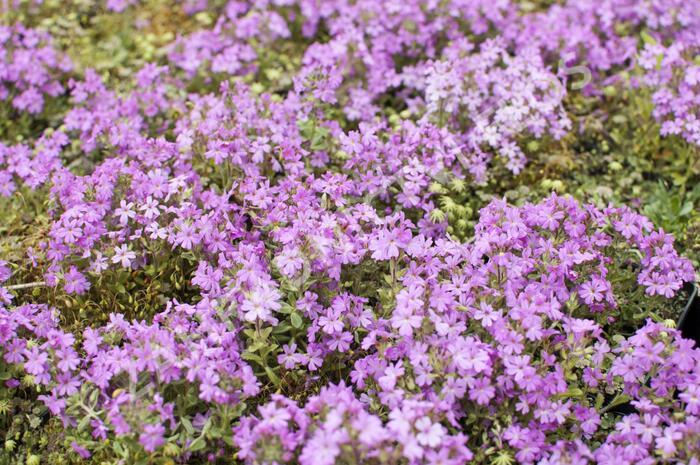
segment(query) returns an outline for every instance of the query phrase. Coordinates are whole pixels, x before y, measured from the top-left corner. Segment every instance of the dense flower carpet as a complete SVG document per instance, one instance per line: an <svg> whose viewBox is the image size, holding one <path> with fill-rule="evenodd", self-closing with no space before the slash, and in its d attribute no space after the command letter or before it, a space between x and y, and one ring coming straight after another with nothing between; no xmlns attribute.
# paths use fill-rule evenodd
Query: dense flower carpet
<svg viewBox="0 0 700 465"><path fill-rule="evenodd" d="M700 329L696 281L700 263L700 0L1 0L0 13L0 465L131 464L340 465L594 465L700 464L700 349L693 337Z"/></svg>

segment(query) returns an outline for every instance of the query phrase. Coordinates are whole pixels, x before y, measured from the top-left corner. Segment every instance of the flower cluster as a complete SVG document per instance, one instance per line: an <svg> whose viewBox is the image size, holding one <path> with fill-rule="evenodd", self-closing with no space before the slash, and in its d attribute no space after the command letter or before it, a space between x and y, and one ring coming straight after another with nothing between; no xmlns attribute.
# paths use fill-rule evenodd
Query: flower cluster
<svg viewBox="0 0 700 465"><path fill-rule="evenodd" d="M647 44L640 55L640 64L647 73L645 77L645 83L655 90L652 97L654 104L654 115L661 123L661 133L666 136L671 135L679 135L692 144L700 145L700 121L698 117L698 92L700 80L700 66L692 60L697 47L683 42L678 42L666 47L656 43Z"/></svg>
<svg viewBox="0 0 700 465"><path fill-rule="evenodd" d="M0 101L11 101L12 107L19 111L34 114L40 113L44 107L45 99L49 97L56 97L64 93L62 79L72 68L71 61L53 48L50 35L40 30L28 28L20 24L16 24L12 26L0 26L0 46L2 50L0 57Z"/></svg>
<svg viewBox="0 0 700 465"><path fill-rule="evenodd" d="M229 421L243 398L255 396L261 388L251 369L240 357L240 350L235 331L231 331L206 301L194 306L182 304L169 305L151 324L127 322L119 315L112 315L110 323L98 329L87 328L80 337L83 343L77 344L75 336L59 327L56 312L42 305L23 305L9 311L3 308L0 320L4 364L23 365L24 371L43 394L39 397L54 415L59 415L80 441L82 455L88 456L105 445L100 443L109 437L132 438L149 453L162 448L184 455L191 449L194 431L201 435L204 428L210 428L216 422ZM16 378L6 382L11 387L20 386ZM175 399L170 398L170 392L178 392ZM206 441L199 440L201 449Z"/></svg>
<svg viewBox="0 0 700 465"><path fill-rule="evenodd" d="M548 376L542 377L527 355L510 355L511 362L503 368L508 375L492 384L469 375L456 377L431 396L426 396L431 377L416 377L414 382L423 386L424 397L404 399L388 413L386 423L366 411L372 403L358 401L346 386L330 386L311 398L304 409L283 396L273 396L273 401L258 408L259 416L245 417L234 431L234 438L240 448L239 457L247 463L279 463L330 464L345 460L357 463L464 463L472 460L551 464L560 463L615 464L621 461L651 463L672 460L693 463L698 452L697 379L698 351L693 349L674 332L658 324L649 324L612 351L602 340L588 347L586 341L600 328L580 323L566 328L575 331L570 348L577 346L586 359L584 371L589 387L624 383L624 389L606 405L603 394L585 402L585 392L562 381L555 384L558 373L550 367ZM609 412L623 396L635 399L632 403L639 411L611 423ZM477 349L459 363L464 367L469 359L474 371L488 372L489 357L484 354L480 363ZM383 385L393 383L407 371L403 366L394 366L384 370ZM650 370L666 381L651 389L645 383ZM474 442L482 445L472 452L469 448L469 437L460 432L465 430L479 435ZM609 368L605 376L590 375L602 363ZM466 418L452 418L454 409L465 413ZM589 444L596 437L601 438L599 447L593 448ZM613 352L628 354L610 360ZM679 393L680 401L674 399L670 392ZM608 430L608 434L601 436L601 430ZM486 427L477 423L486 420Z"/></svg>
<svg viewBox="0 0 700 465"><path fill-rule="evenodd" d="M465 41L453 47L447 47L444 52L445 60L438 62L429 70L425 80L425 96L428 117L433 117L440 122L449 121L456 126L454 133L460 135L459 140L474 155L467 162L470 174L478 181L483 181L489 159L488 150L495 151L507 160L506 165L514 174L520 172L526 163L525 155L513 139L525 132L539 138L546 132L556 139L563 137L570 128L571 124L562 106L565 89L556 76L548 72L536 50L523 51L520 55L511 58L503 43L487 41L481 45L478 53L473 52L474 45ZM465 129L464 114L469 121Z"/></svg>
<svg viewBox="0 0 700 465"><path fill-rule="evenodd" d="M300 408L296 403L282 396L273 396L272 401L258 408L260 417L245 417L234 431L235 442L240 446L238 457L248 463L299 463L305 465L330 465L346 460L356 463L398 463L405 456L415 455L425 447L430 463L465 463L473 457L465 445L466 437L460 434L450 435L445 428L424 415L427 406L422 402L408 403L403 414L393 415L390 421L385 425L379 417L368 412L367 406L357 399L351 389L342 384L324 387L319 394L310 398L304 408Z"/></svg>
<svg viewBox="0 0 700 465"><path fill-rule="evenodd" d="M381 218L367 208L326 214L317 227L309 210L321 209L320 201L309 203L303 217L310 231L302 234L299 221L284 215L301 213L278 199L256 221L262 233L273 216L277 229L267 239L280 245L270 249L258 233L241 240L237 248L211 249L193 229L186 242L172 235L173 245L188 249L200 242L202 257L219 255L218 261L201 261L192 278L204 297L198 304L170 304L150 322L127 322L117 314L102 328L84 330L79 353L73 336L59 329L54 313L44 306L26 305L4 312L4 361L20 367L47 391L40 398L75 429L83 447L98 448L98 438L135 436L146 453L201 450L204 439L192 447L190 423L211 443L215 438L204 434L205 421L230 422L241 401L258 395L261 384L252 367L262 366L273 384L288 376L302 381L338 363L351 364L350 380L365 399L360 403L345 386L328 388L301 410L281 396L273 401L293 410L284 414L298 425L242 422L234 437L244 458L271 454L311 463L330 463L344 450L392 462L392 452L409 461L442 459L458 463L475 454L488 455L489 447L513 435L508 449L519 462L529 463L553 453L547 438L578 431L592 440L606 431L601 424L609 394L628 395L639 402L664 401L667 409L678 407L673 395L693 385L689 372L697 371L698 353L684 342L668 337L652 348L638 332L629 342L641 345L612 348L601 335L615 327L616 287L625 276L619 259L631 248L643 253L637 279L649 295L673 295L685 280L692 279L692 267L675 253L670 236L654 231L645 218L622 207L599 211L555 195L542 204L514 208L497 201L484 210L472 245L412 234L413 224L396 214ZM388 287L378 302L338 288L342 265L367 266L389 261ZM640 381L650 372L664 350L686 358L674 376L672 366L661 391L647 394ZM386 432L363 436L357 418L385 429L372 411L385 408L391 412ZM64 277L67 292L83 292L90 284L74 266ZM138 258L125 246L118 246L110 260L114 266L131 266ZM114 221L125 225L142 215L123 204ZM692 423L672 426L677 440L693 433ZM664 454L692 454L672 441ZM287 343L271 334L286 327L293 330ZM322 226L333 222L348 232L339 236ZM175 401L162 398L171 388L182 394ZM260 259L266 250L275 251L273 264ZM288 298L298 295L294 302L281 302L280 287ZM479 414L494 418L494 422L475 421ZM135 430L136 424L168 425ZM228 234L247 236L229 225ZM246 190L252 203L258 191ZM95 421L77 423L84 414ZM8 337L30 331L23 339ZM633 358L651 356L649 363ZM349 405L337 403L343 395ZM270 442L270 434L282 436Z"/></svg>

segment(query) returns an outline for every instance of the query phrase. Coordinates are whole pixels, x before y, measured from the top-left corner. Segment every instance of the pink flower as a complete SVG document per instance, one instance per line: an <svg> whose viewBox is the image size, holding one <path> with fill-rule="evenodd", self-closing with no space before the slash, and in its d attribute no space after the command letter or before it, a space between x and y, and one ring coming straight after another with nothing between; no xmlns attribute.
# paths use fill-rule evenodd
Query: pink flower
<svg viewBox="0 0 700 465"><path fill-rule="evenodd" d="M410 337L413 335L413 330L421 327L422 321L422 317L413 314L412 310L410 308L402 307L395 310L392 319L392 327L398 329L399 334L403 336Z"/></svg>
<svg viewBox="0 0 700 465"><path fill-rule="evenodd" d="M121 200L120 207L114 210L114 215L119 217L119 221L122 226L126 225L130 219L132 219L136 216L136 212L133 210L134 204L125 200Z"/></svg>
<svg viewBox="0 0 700 465"><path fill-rule="evenodd" d="M481 405L487 405L494 398L495 394L495 389L490 383L488 379L484 378L478 378L469 389L469 398L475 401Z"/></svg>
<svg viewBox="0 0 700 465"><path fill-rule="evenodd" d="M115 248L115 252L112 258L112 263L116 264L120 262L123 267L128 268L131 266L132 260L136 259L136 254L132 251L129 250L127 245L122 245Z"/></svg>
<svg viewBox="0 0 700 465"><path fill-rule="evenodd" d="M378 232L376 237L370 241L369 248L372 252L372 258L379 260L387 260L398 257L400 248L404 248L408 246L412 237L411 233L407 229L399 228L394 228L390 230L383 229Z"/></svg>
<svg viewBox="0 0 700 465"><path fill-rule="evenodd" d="M243 302L241 309L245 320L251 322L258 320L266 321L275 324L277 320L272 317L272 312L280 309L281 305L279 302L281 295L276 289L266 285L262 285L253 290Z"/></svg>
<svg viewBox="0 0 700 465"><path fill-rule="evenodd" d="M48 359L48 354L35 346L30 349L25 350L26 361L24 365L25 370L30 374L35 375L40 375L44 373L46 369L45 365Z"/></svg>
<svg viewBox="0 0 700 465"><path fill-rule="evenodd" d="M147 452L154 452L158 448L165 443L164 435L165 433L165 429L163 425L157 424L147 424L142 426L142 431L139 437L139 442Z"/></svg>
<svg viewBox="0 0 700 465"><path fill-rule="evenodd" d="M418 431L416 437L418 441L422 446L426 446L434 448L440 445L446 432L445 428L438 423L433 423L430 418L426 416L421 418L416 421L415 426Z"/></svg>
<svg viewBox="0 0 700 465"><path fill-rule="evenodd" d="M384 371L383 376L379 377L378 382L382 389L389 391L393 390L399 377L403 376L405 371L403 367L403 362L399 361L394 365L389 365Z"/></svg>
<svg viewBox="0 0 700 465"><path fill-rule="evenodd" d="M64 273L64 278L65 282L64 289L67 293L83 294L90 288L90 284L82 273L79 272L75 266L71 266L68 273Z"/></svg>
<svg viewBox="0 0 700 465"><path fill-rule="evenodd" d="M71 445L72 449L83 459L87 459L91 457L91 453L85 448L81 446L76 442L72 440Z"/></svg>

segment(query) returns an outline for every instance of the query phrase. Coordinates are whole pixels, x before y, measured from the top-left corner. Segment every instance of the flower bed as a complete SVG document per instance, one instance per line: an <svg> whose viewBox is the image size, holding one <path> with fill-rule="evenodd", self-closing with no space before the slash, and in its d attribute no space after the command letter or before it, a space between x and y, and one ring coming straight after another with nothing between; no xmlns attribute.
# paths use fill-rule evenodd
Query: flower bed
<svg viewBox="0 0 700 465"><path fill-rule="evenodd" d="M0 463L63 463L422 464L698 463L700 443L700 350L676 328L697 275L700 221L693 211L700 198L696 89L698 3L683 1L548 2L279 0L267 1L25 1L2 9L0 95L0 209L7 212L0 239L0 427Z"/></svg>

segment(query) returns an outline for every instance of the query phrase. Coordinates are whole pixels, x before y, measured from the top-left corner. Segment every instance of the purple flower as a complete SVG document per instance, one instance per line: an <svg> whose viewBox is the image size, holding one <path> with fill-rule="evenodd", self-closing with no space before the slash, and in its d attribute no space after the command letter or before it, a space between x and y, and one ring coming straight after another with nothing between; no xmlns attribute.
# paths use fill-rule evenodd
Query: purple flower
<svg viewBox="0 0 700 465"><path fill-rule="evenodd" d="M73 441L71 443L71 448L83 459L87 459L91 457L91 453L86 449L78 444L77 442Z"/></svg>
<svg viewBox="0 0 700 465"><path fill-rule="evenodd" d="M445 428L441 425L437 423L433 423L429 417L422 417L416 421L415 426L418 432L416 436L418 443L424 446L435 448L440 445L445 434Z"/></svg>
<svg viewBox="0 0 700 465"><path fill-rule="evenodd" d="M79 295L83 294L90 288L90 284L82 273L79 272L75 266L71 266L68 273L64 273L64 278L65 282L64 289L67 293L74 293Z"/></svg>
<svg viewBox="0 0 700 465"><path fill-rule="evenodd" d="M25 370L30 374L35 375L40 375L44 373L46 369L46 363L48 359L48 354L35 346L30 349L25 350L24 354L26 358L24 366Z"/></svg>
<svg viewBox="0 0 700 465"><path fill-rule="evenodd" d="M139 442L147 452L153 452L165 443L164 435L165 433L165 429L163 425L157 424L147 424L142 426L142 431L139 435Z"/></svg>
<svg viewBox="0 0 700 465"><path fill-rule="evenodd" d="M118 246L114 249L114 254L112 258L112 263L121 263L122 267L128 268L131 266L132 260L136 259L136 254L132 251L128 250L128 245L122 245Z"/></svg>

